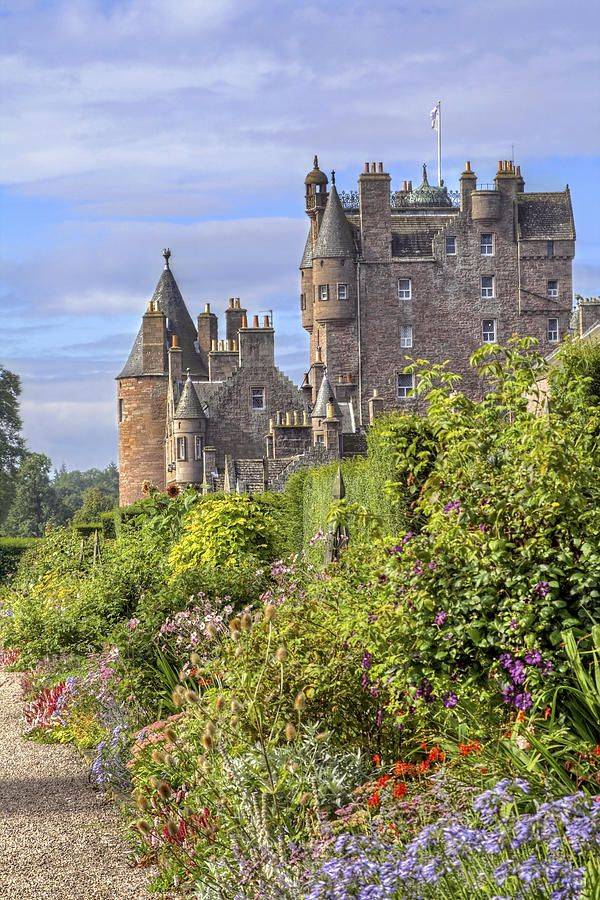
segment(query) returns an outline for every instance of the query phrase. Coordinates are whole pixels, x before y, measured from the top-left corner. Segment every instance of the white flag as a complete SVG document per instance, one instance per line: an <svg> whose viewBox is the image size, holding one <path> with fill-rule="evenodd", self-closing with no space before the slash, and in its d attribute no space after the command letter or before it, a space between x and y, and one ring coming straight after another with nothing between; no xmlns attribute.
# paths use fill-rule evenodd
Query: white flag
<svg viewBox="0 0 600 900"><path fill-rule="evenodd" d="M439 122L439 107L436 104L436 108L432 109L430 113L431 127L433 129L437 129Z"/></svg>

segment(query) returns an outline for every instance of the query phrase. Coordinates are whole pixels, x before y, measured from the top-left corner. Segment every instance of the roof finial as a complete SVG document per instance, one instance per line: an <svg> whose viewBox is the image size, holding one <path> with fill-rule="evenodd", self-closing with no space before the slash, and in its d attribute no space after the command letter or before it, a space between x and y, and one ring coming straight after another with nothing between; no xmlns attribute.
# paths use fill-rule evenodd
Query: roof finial
<svg viewBox="0 0 600 900"><path fill-rule="evenodd" d="M169 269L169 259L171 256L171 252L169 248L166 248L162 250L162 254L165 260L165 269Z"/></svg>
<svg viewBox="0 0 600 900"><path fill-rule="evenodd" d="M332 185L335 185L335 170L332 170L331 173L331 179Z"/></svg>
<svg viewBox="0 0 600 900"><path fill-rule="evenodd" d="M423 184L428 185L427 167L427 163L423 163Z"/></svg>
<svg viewBox="0 0 600 900"><path fill-rule="evenodd" d="M313 165L313 167L316 169L320 168L319 167L318 161L318 157L315 153Z"/></svg>
<svg viewBox="0 0 600 900"><path fill-rule="evenodd" d="M188 368L187 367L186 372L187 380L190 381L191 379L190 369Z"/></svg>

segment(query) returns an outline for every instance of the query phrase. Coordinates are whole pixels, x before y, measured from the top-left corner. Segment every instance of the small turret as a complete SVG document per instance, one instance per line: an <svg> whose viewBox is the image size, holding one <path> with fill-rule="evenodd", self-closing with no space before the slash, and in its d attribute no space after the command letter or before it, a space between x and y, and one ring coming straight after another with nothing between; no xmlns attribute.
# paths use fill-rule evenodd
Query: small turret
<svg viewBox="0 0 600 900"><path fill-rule="evenodd" d="M327 198L327 188L328 180L326 175L319 167L317 154L314 158L313 169L306 175L305 182L306 212L309 214L320 208L324 210Z"/></svg>
<svg viewBox="0 0 600 900"><path fill-rule="evenodd" d="M173 423L173 432L175 475L174 479L178 486L184 487L191 484L201 484L203 480L203 449L206 426L206 416L197 394L189 370L175 413Z"/></svg>
<svg viewBox="0 0 600 900"><path fill-rule="evenodd" d="M312 255L312 279L314 295L313 316L315 322L341 321L351 319L355 316L356 306L356 247L351 227L343 208L334 182L333 182Z"/></svg>

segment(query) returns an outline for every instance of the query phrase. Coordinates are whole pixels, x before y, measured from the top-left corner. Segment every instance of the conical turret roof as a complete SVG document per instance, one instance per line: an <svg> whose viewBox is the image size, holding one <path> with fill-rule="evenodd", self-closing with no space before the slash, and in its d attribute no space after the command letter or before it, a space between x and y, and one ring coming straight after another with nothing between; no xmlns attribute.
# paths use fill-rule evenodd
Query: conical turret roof
<svg viewBox="0 0 600 900"><path fill-rule="evenodd" d="M312 257L312 247L311 230L309 229L305 246L300 266L301 269L306 268L312 268L313 264Z"/></svg>
<svg viewBox="0 0 600 900"><path fill-rule="evenodd" d="M182 393L177 406L174 419L200 419L205 418L205 413L199 399L189 372L183 388Z"/></svg>
<svg viewBox="0 0 600 900"><path fill-rule="evenodd" d="M355 245L350 225L344 211L334 183L331 189L323 216L313 256L315 258L353 257L355 253Z"/></svg>
<svg viewBox="0 0 600 900"><path fill-rule="evenodd" d="M165 259L165 267L159 279L152 297L152 303L156 303L167 319L167 333L170 346L172 334L176 334L179 339L179 345L182 350L182 367L198 374L206 374L201 358L196 349L197 333L192 319L188 311L176 281L169 267L169 261L170 252L164 251ZM142 356L142 329L141 326L127 361L118 378L143 375Z"/></svg>
<svg viewBox="0 0 600 900"><path fill-rule="evenodd" d="M327 418L327 406L330 401L333 404L335 416L342 419L342 412L327 374L326 371L323 376L314 407L311 414L313 418Z"/></svg>

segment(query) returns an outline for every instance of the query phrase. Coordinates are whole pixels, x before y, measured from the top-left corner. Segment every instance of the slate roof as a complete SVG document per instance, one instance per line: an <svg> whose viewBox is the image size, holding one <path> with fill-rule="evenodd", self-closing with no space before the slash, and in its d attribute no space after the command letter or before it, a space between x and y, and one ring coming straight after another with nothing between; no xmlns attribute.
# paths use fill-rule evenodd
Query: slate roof
<svg viewBox="0 0 600 900"><path fill-rule="evenodd" d="M195 347L197 332L172 272L169 268L165 266L152 297L152 301L156 301L160 309L167 318L167 333L169 344L172 334L177 334L182 352L182 365L184 370L189 369L192 373L205 374L205 367ZM142 363L142 328L141 325L131 351L119 378L136 376L144 374Z"/></svg>
<svg viewBox="0 0 600 900"><path fill-rule="evenodd" d="M335 186L333 185L330 192L314 250L313 258L324 258L353 257L355 253L355 245L350 224L345 214Z"/></svg>
<svg viewBox="0 0 600 900"><path fill-rule="evenodd" d="M312 251L311 230L309 229L305 246L302 258L300 265L300 268L312 268L313 264Z"/></svg>
<svg viewBox="0 0 600 900"><path fill-rule="evenodd" d="M327 405L330 400L333 404L336 418L342 419L342 412L326 372L323 376L314 407L311 414L313 418L326 418L327 414Z"/></svg>
<svg viewBox="0 0 600 900"><path fill-rule="evenodd" d="M177 407L175 414L175 419L201 419L206 417L205 413L193 383L189 374L183 388Z"/></svg>
<svg viewBox="0 0 600 900"><path fill-rule="evenodd" d="M568 188L562 192L534 192L517 194L519 231L521 239L554 239L575 240L575 232L570 193Z"/></svg>
<svg viewBox="0 0 600 900"><path fill-rule="evenodd" d="M265 490L264 477L265 472L262 459L236 459L234 462L234 468L236 483L245 483L251 493L260 492Z"/></svg>

